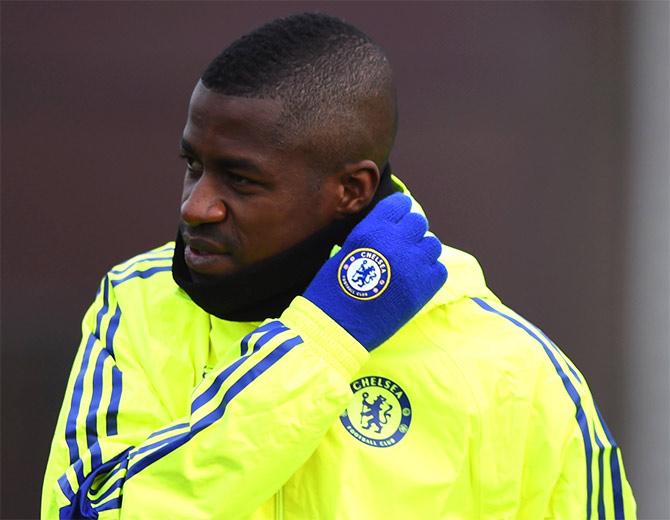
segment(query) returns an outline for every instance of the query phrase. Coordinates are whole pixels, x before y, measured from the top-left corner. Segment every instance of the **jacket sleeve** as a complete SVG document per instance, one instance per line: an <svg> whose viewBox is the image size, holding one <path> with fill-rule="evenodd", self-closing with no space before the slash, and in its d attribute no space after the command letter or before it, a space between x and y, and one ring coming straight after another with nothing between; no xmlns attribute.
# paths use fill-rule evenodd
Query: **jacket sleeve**
<svg viewBox="0 0 670 520"><path fill-rule="evenodd" d="M244 338L240 338L248 353L229 365L216 367L195 387L190 398L190 414L151 433L141 427L143 414L151 414L151 389L143 386L143 381L125 381L123 363L114 356L113 327L118 327L121 310L106 279L94 303L84 317L82 342L75 361L53 441L42 493L42 518L245 518L271 497L309 457L351 398L349 383L369 355L365 349L318 308L299 296L279 319L266 322ZM136 423L137 430L116 427ZM122 382L125 396L119 397Z"/></svg>
<svg viewBox="0 0 670 520"><path fill-rule="evenodd" d="M636 519L636 504L625 474L621 452L599 412L584 378L565 355L540 331L528 325L530 331L545 346L544 361L536 374L535 390L530 409L523 467L520 518L573 519Z"/></svg>
<svg viewBox="0 0 670 520"><path fill-rule="evenodd" d="M624 470L621 452L598 410L584 377L556 345L539 329L497 301L474 298L475 303L489 314L488 328L495 332L496 344L503 353L494 358L497 371L504 374L492 391L496 397L485 416L489 422L486 428L492 434L486 435L481 456L485 469L481 478L484 482L482 497L484 516L502 518L571 520L576 519L635 519L636 504Z"/></svg>
<svg viewBox="0 0 670 520"><path fill-rule="evenodd" d="M573 367L574 373L572 379L565 375L563 382L573 403L572 413L566 418L565 427L559 430L549 430L549 433L563 432L563 441L557 454L557 473L554 479L548 506L543 517L554 519L584 518L589 519L636 519L636 506L631 487L626 477L621 451L609 430L594 401L584 378ZM565 359L566 365L571 366L569 360Z"/></svg>

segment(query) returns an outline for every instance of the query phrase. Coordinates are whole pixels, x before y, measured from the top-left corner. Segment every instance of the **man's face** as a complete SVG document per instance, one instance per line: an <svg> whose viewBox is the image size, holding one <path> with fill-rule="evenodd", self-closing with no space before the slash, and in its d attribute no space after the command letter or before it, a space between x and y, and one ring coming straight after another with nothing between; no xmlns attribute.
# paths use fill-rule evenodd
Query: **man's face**
<svg viewBox="0 0 670 520"><path fill-rule="evenodd" d="M187 163L181 207L181 229L185 244L185 260L193 276L220 276L233 274L246 267L275 255L298 243L328 224L336 217L337 177L326 176L317 182L315 173L309 169L306 154L289 147L282 148L276 139L277 125L281 112L281 103L272 100L226 96L208 90L199 82L192 95L182 141L182 154Z"/></svg>

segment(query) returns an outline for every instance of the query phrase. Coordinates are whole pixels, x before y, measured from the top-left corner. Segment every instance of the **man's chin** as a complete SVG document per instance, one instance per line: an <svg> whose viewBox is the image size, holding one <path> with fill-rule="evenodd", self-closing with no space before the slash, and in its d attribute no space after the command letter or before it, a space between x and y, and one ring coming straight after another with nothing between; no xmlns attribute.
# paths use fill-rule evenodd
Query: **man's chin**
<svg viewBox="0 0 670 520"><path fill-rule="evenodd" d="M202 252L203 251L196 252L192 250L187 246L184 252L184 259L192 278L196 281L214 281L220 278L236 274L241 270L234 258L229 254L218 254Z"/></svg>
<svg viewBox="0 0 670 520"><path fill-rule="evenodd" d="M225 269L218 270L214 272L201 272L188 268L188 270L190 277L193 282L205 284L213 284L240 273L242 270L238 268Z"/></svg>

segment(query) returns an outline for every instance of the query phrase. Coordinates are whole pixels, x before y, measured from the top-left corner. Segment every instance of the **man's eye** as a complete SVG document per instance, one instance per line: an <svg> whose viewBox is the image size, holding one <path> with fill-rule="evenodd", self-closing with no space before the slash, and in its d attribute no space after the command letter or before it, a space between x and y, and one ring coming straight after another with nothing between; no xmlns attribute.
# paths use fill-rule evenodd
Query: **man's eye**
<svg viewBox="0 0 670 520"><path fill-rule="evenodd" d="M230 173L227 175L230 180L232 184L239 186L247 186L255 184L255 182L249 178Z"/></svg>
<svg viewBox="0 0 670 520"><path fill-rule="evenodd" d="M201 162L197 160L192 157L185 155L182 154L180 157L184 159L186 161L187 167L190 170L196 172L200 172L203 170L203 166Z"/></svg>

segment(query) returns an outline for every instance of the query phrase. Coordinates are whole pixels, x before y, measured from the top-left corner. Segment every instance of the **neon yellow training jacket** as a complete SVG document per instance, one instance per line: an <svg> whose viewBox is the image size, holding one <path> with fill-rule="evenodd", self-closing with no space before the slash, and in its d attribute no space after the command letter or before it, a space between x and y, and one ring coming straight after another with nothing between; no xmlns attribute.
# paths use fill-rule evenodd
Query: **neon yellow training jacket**
<svg viewBox="0 0 670 520"><path fill-rule="evenodd" d="M75 360L52 445L43 491L42 518L75 516L132 519L404 519L544 519L635 518L635 502L625 476L621 454L595 406L583 376L541 331L508 309L487 288L476 260L467 254L445 246L441 259L448 268L448 280L435 297L392 338L370 354L317 307L299 296L277 320L260 323L226 322L204 312L174 283L170 271L173 243L121 263L109 272L83 322L83 340Z"/></svg>

